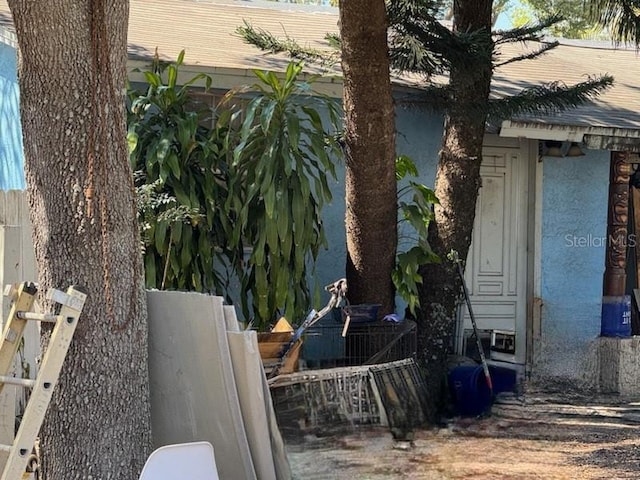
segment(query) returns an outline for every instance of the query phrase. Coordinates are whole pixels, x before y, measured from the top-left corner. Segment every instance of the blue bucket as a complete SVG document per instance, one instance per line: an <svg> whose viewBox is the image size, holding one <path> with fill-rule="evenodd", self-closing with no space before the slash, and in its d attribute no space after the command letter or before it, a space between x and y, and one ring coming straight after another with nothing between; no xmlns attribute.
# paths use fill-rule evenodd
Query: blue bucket
<svg viewBox="0 0 640 480"><path fill-rule="evenodd" d="M492 395L485 378L482 366L458 366L451 370L448 375L449 388L456 414L463 416L476 416L485 413L490 407L492 403Z"/></svg>
<svg viewBox="0 0 640 480"><path fill-rule="evenodd" d="M618 337L625 338L631 336L631 298L629 294L622 296L604 296L602 304L601 336L610 337Z"/></svg>

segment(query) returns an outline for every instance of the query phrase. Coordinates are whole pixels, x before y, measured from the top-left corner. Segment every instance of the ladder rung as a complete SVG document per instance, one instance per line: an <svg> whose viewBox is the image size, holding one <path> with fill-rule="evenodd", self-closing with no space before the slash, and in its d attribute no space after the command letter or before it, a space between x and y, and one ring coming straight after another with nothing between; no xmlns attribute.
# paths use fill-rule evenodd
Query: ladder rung
<svg viewBox="0 0 640 480"><path fill-rule="evenodd" d="M9 376L4 376L4 375L0 377L0 382L8 384L11 384L20 386L33 388L37 382L32 379L26 379Z"/></svg>
<svg viewBox="0 0 640 480"><path fill-rule="evenodd" d="M49 313L37 313L35 296L38 290L31 284L24 283L18 289L12 300L12 304L5 328L0 336L0 394L6 385L15 385L32 388L13 445L0 445L0 453L8 452L6 464L0 466L0 480L22 478L28 462L54 388L64 362L87 296L80 288L71 286L65 292L53 291L51 298L60 305L59 314ZM41 361L37 380L18 378L9 375L15 356L19 349L27 324L26 320L34 320L42 322L55 322L55 327L52 331L48 346Z"/></svg>
<svg viewBox="0 0 640 480"><path fill-rule="evenodd" d="M31 320L56 323L59 319L63 318L59 315L51 314L46 314L38 313L23 311L17 311L16 316L20 319L27 320Z"/></svg>

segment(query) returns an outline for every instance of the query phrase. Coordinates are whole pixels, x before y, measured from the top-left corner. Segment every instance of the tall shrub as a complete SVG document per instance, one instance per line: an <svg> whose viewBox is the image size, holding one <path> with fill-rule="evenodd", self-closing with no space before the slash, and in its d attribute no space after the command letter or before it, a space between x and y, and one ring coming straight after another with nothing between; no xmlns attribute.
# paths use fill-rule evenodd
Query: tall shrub
<svg viewBox="0 0 640 480"><path fill-rule="evenodd" d="M139 210L145 253L144 258L147 287L222 293L225 289L224 270L216 270L216 263L224 265L229 255L226 237L232 220L227 217L224 207L227 197L226 153L229 145L228 128L229 113L218 117L215 128L207 128L202 121L205 116L211 115L211 110L195 108L188 89L197 81L204 81L208 90L212 79L202 74L194 77L184 85L177 85L178 72L184 57L183 51L175 63L165 64L156 58L150 70L144 72L146 83L144 92L129 88L128 137L132 167L135 172L140 204Z"/></svg>
<svg viewBox="0 0 640 480"><path fill-rule="evenodd" d="M309 279L320 248L327 246L321 216L322 206L332 198L327 177L335 177L334 161L341 155L335 130L340 123L338 107L333 100L311 93L312 78L301 82L302 64L290 64L282 80L272 73L255 71L258 84L229 92L218 111L197 110L189 96L189 87L198 81L204 81L208 89L212 80L204 75L198 75L182 86L177 85L178 71L183 59L182 52L176 63L164 64L156 60L150 70L145 72L145 91L129 90L129 141L132 165L135 171L148 287L197 291L221 294L233 298L230 279L238 279L243 314L260 329L284 314L292 322L304 318L311 305ZM211 127L204 126L203 117L213 115L215 119ZM318 108L325 109L329 117L323 121Z"/></svg>
<svg viewBox="0 0 640 480"><path fill-rule="evenodd" d="M327 247L321 216L322 206L332 199L327 177L335 177L334 159L341 155L335 131L340 122L336 103L332 100L312 93L310 85L314 78L300 82L303 65L299 63L290 63L282 80L271 72L254 71L260 82L252 87L256 93L246 108L239 135L239 143L235 148L229 166L229 191L243 193L228 196L226 208L236 220L230 243L232 248L251 247L242 279L242 305L245 316L253 316L260 325L271 322L281 313L290 320L301 320L310 307L309 267L313 265L322 246ZM328 121L323 121L318 111L322 106L328 114Z"/></svg>

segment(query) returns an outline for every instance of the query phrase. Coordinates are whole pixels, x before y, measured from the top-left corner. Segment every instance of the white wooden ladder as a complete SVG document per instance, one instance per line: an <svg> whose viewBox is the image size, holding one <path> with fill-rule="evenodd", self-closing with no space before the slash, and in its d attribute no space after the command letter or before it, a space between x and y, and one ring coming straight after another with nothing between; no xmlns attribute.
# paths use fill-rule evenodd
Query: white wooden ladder
<svg viewBox="0 0 640 480"><path fill-rule="evenodd" d="M0 451L8 452L9 456L2 472L1 480L16 480L22 478L50 401L77 324L87 296L78 287L70 286L66 293L58 290L52 289L47 292L47 299L59 305L59 313L37 313L33 312L37 289L33 283L23 283L17 286L8 286L5 293L13 301L3 333L0 345L0 394L6 384L10 384L32 389L17 433L12 445L0 445ZM42 358L36 379L25 379L9 375L14 363L14 358L19 348L27 321L51 322L55 324L49 342L47 349Z"/></svg>

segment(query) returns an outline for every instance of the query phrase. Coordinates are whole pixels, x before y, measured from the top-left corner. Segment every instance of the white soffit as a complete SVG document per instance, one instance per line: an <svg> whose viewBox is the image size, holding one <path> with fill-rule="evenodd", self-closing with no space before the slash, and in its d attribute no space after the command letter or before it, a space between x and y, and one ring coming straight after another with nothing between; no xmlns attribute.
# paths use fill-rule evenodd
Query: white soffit
<svg viewBox="0 0 640 480"><path fill-rule="evenodd" d="M591 127L554 124L505 120L501 124L500 136L508 138L523 138L537 140L565 141L582 143L590 149L611 150L640 151L640 130L604 127Z"/></svg>

